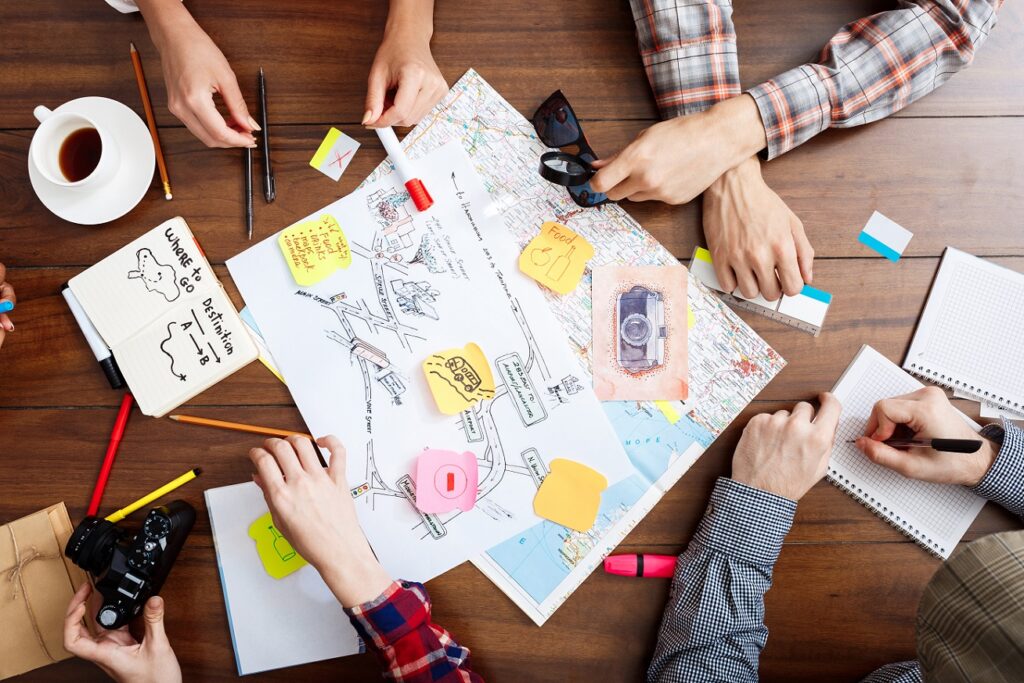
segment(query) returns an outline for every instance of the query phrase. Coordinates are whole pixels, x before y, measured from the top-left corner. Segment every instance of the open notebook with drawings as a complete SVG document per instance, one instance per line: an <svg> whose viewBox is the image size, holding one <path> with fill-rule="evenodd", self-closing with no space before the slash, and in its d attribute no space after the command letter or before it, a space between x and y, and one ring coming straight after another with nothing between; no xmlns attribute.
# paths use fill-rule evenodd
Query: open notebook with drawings
<svg viewBox="0 0 1024 683"><path fill-rule="evenodd" d="M930 483L910 479L872 462L850 441L862 435L874 403L881 399L915 391L924 386L870 346L864 345L832 389L843 408L827 474L830 481L930 552L944 559L948 557L983 507L985 500L962 486ZM980 426L963 416L976 430Z"/></svg>
<svg viewBox="0 0 1024 683"><path fill-rule="evenodd" d="M993 405L1024 418L1024 363L1020 362L1024 324L1024 309L1019 305L1024 299L1024 275L948 246L945 251L903 367L914 374L952 389L959 395Z"/></svg>

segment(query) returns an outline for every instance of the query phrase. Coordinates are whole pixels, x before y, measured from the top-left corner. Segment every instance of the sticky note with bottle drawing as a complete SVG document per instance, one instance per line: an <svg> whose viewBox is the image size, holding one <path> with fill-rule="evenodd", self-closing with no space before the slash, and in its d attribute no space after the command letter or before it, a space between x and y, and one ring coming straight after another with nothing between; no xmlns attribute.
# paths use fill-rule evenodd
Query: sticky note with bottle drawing
<svg viewBox="0 0 1024 683"><path fill-rule="evenodd" d="M424 361L422 366L431 392L440 411L448 416L457 414L479 401L493 398L495 391L495 383L488 361L481 348L476 343L468 343L464 347L444 350L431 355Z"/></svg>
<svg viewBox="0 0 1024 683"><path fill-rule="evenodd" d="M348 268L352 261L350 246L344 233L335 218L328 214L323 214L319 219L297 223L283 230L277 240L287 264L296 283L302 286L309 286L319 282L338 270Z"/></svg>
<svg viewBox="0 0 1024 683"><path fill-rule="evenodd" d="M541 227L539 234L530 241L520 256L519 263L520 270L533 279L560 294L567 294L575 289L583 275L587 262L594 256L594 249L586 239L565 226L555 222L545 222Z"/></svg>
<svg viewBox="0 0 1024 683"><path fill-rule="evenodd" d="M248 534L255 542L257 553L266 572L275 579L281 579L295 572L308 564L297 552L274 525L270 511L255 520L249 527Z"/></svg>
<svg viewBox="0 0 1024 683"><path fill-rule="evenodd" d="M534 510L537 515L571 529L582 532L589 531L596 520L601 500L601 492L608 487L607 479L597 471L581 463L567 459L559 458L550 461L550 471L544 479L534 499Z"/></svg>

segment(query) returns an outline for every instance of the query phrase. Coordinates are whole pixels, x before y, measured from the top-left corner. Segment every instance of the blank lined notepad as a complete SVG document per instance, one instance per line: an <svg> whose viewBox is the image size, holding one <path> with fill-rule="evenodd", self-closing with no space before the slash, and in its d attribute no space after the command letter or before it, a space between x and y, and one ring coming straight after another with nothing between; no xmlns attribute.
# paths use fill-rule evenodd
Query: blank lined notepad
<svg viewBox="0 0 1024 683"><path fill-rule="evenodd" d="M871 347L864 345L832 390L844 407L827 473L830 480L890 524L900 530L930 552L944 559L948 557L983 507L985 500L962 486L924 482L910 479L872 462L850 441L862 436L873 407L878 400L916 391L923 385ZM964 417L976 430L980 426Z"/></svg>
<svg viewBox="0 0 1024 683"><path fill-rule="evenodd" d="M1024 275L950 247L945 252L903 367L912 373L954 390L960 395L997 406L1020 416L1024 416L1024 318Z"/></svg>

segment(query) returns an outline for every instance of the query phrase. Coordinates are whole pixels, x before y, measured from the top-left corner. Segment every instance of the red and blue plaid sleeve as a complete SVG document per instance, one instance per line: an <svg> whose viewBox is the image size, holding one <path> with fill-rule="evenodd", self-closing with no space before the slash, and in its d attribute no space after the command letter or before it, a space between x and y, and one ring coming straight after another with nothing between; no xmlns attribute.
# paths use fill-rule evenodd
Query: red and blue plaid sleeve
<svg viewBox="0 0 1024 683"><path fill-rule="evenodd" d="M661 115L665 119L703 111L717 102L740 94L740 86L735 33L732 21L732 5L730 0L631 0L631 4L642 60Z"/></svg>
<svg viewBox="0 0 1024 683"><path fill-rule="evenodd" d="M394 582L377 599L345 610L356 630L370 649L375 652L382 665L384 679L400 683L483 683L483 679L468 669L469 650L455 642L447 631L431 622L431 608L428 594L422 583Z"/></svg>
<svg viewBox="0 0 1024 683"><path fill-rule="evenodd" d="M754 97L761 114L768 140L767 158L771 159L797 146L830 127L853 127L886 117L939 87L955 73L970 64L977 48L988 36L996 21L996 13L1003 0L900 0L900 8L866 17L847 25L828 42L817 63L801 65L747 91Z"/></svg>

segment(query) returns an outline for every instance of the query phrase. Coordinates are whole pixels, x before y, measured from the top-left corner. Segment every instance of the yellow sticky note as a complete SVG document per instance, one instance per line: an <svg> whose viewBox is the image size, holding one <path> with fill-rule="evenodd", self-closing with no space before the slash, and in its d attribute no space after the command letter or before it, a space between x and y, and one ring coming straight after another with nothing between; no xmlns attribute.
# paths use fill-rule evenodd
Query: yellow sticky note
<svg viewBox="0 0 1024 683"><path fill-rule="evenodd" d="M256 543L256 550L265 569L270 576L276 579L281 579L295 572L308 564L274 526L271 514L267 512L252 523L248 530L248 534Z"/></svg>
<svg viewBox="0 0 1024 683"><path fill-rule="evenodd" d="M660 401L653 401L659 411L663 414L670 424L674 424L680 420L681 416L670 401Z"/></svg>
<svg viewBox="0 0 1024 683"><path fill-rule="evenodd" d="M534 499L534 510L537 515L571 529L582 532L590 530L596 520L601 500L601 493L609 484L603 475L586 465L567 459L553 459L550 464L550 472L543 481Z"/></svg>
<svg viewBox="0 0 1024 683"><path fill-rule="evenodd" d="M692 329L695 325L695 318L692 307L688 303L687 308L687 325L688 329Z"/></svg>
<svg viewBox="0 0 1024 683"><path fill-rule="evenodd" d="M316 284L337 270L348 268L352 261L351 251L346 236L333 216L324 213L317 221L308 221L295 224L282 231L278 239L279 244L292 275L297 284L304 286Z"/></svg>
<svg viewBox="0 0 1024 683"><path fill-rule="evenodd" d="M522 272L559 294L567 294L576 288L584 272L586 264L594 254L593 246L583 237L563 225L553 222L545 222L541 227L540 233L526 246L519 259L519 266Z"/></svg>
<svg viewBox="0 0 1024 683"><path fill-rule="evenodd" d="M427 379L428 385L441 412L448 415L454 415L463 411L477 401L493 398L495 391L495 382L488 362L483 352L477 344L471 342L462 348L450 349L433 354L423 362L423 369Z"/></svg>

